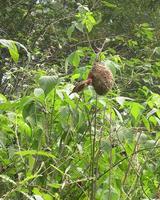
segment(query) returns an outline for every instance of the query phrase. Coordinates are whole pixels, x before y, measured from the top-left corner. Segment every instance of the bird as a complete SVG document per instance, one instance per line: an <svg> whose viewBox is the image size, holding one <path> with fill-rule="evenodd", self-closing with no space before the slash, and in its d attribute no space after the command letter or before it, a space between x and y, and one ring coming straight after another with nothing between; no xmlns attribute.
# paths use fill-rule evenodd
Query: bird
<svg viewBox="0 0 160 200"><path fill-rule="evenodd" d="M71 93L69 94L76 93L77 93L81 91L87 86L91 84L92 80L93 79L86 79L88 80L84 80L77 83L76 84Z"/></svg>
<svg viewBox="0 0 160 200"><path fill-rule="evenodd" d="M113 75L110 69L106 67L105 66L103 63L99 62L95 62L88 75L87 79L79 82L77 83L70 94L75 93L77 93L84 90L84 88L88 86L88 85L92 85L95 91L98 95L105 95L112 87L114 82Z"/></svg>

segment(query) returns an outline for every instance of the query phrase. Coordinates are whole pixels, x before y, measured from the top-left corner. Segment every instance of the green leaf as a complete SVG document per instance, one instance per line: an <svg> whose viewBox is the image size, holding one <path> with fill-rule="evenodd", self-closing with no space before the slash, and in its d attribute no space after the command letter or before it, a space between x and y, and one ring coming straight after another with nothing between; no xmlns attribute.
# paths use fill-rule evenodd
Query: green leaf
<svg viewBox="0 0 160 200"><path fill-rule="evenodd" d="M133 99L126 97L120 96L115 98L118 103L122 106L124 105L122 104L124 104L126 100L133 100Z"/></svg>
<svg viewBox="0 0 160 200"><path fill-rule="evenodd" d="M117 8L117 5L114 4L106 1L102 1L102 2L106 7L111 8Z"/></svg>
<svg viewBox="0 0 160 200"><path fill-rule="evenodd" d="M154 53L158 54L159 56L160 54L160 47L156 47L153 52Z"/></svg>
<svg viewBox="0 0 160 200"><path fill-rule="evenodd" d="M82 22L84 24L85 24L88 31L89 33L91 31L94 25L96 25L96 21L92 15L92 12L87 12L85 17Z"/></svg>
<svg viewBox="0 0 160 200"><path fill-rule="evenodd" d="M34 91L34 95L37 96L35 97L44 96L44 90L41 88L35 88Z"/></svg>
<svg viewBox="0 0 160 200"><path fill-rule="evenodd" d="M47 200L53 200L53 197L50 195L40 191L38 188L35 188L31 191L35 194L37 194L33 196L36 197L37 200L42 200L40 199ZM41 198L42 197L44 198Z"/></svg>
<svg viewBox="0 0 160 200"><path fill-rule="evenodd" d="M96 23L95 19L91 16L90 15L86 21L86 26L88 30L89 33L91 31L93 27Z"/></svg>
<svg viewBox="0 0 160 200"><path fill-rule="evenodd" d="M75 26L79 31L83 32L84 26L82 23L75 22Z"/></svg>
<svg viewBox="0 0 160 200"><path fill-rule="evenodd" d="M141 113L141 112L144 108L141 104L134 102L132 103L131 104L131 113L134 118L137 119L138 117Z"/></svg>
<svg viewBox="0 0 160 200"><path fill-rule="evenodd" d="M42 194L44 200L53 200L53 197L51 195L44 193L43 192L43 196Z"/></svg>
<svg viewBox="0 0 160 200"><path fill-rule="evenodd" d="M53 159L56 157L52 154L44 151L28 150L25 150L27 151L19 151L14 154L24 156L32 155L34 155L45 156Z"/></svg>
<svg viewBox="0 0 160 200"><path fill-rule="evenodd" d="M29 60L30 62L30 54L26 48L25 46L18 42L12 40L0 39L0 43L5 47L7 47L11 56L14 61L15 62L17 63L19 59L19 55L17 47L18 46L24 49L27 54Z"/></svg>
<svg viewBox="0 0 160 200"><path fill-rule="evenodd" d="M123 122L123 119L121 113L115 108L113 108L115 111L117 115L121 122Z"/></svg>
<svg viewBox="0 0 160 200"><path fill-rule="evenodd" d="M58 82L58 77L54 76L42 76L39 80L39 84L41 88L42 88L46 95L53 89L54 89L56 85Z"/></svg>
<svg viewBox="0 0 160 200"><path fill-rule="evenodd" d="M73 74L71 78L72 81L74 81L74 80L79 78L80 76L80 74L76 74L78 73L74 74Z"/></svg>
<svg viewBox="0 0 160 200"><path fill-rule="evenodd" d="M21 134L25 134L29 136L30 138L31 134L31 130L30 126L21 119L18 119L17 122L19 128L19 132L20 130Z"/></svg>
<svg viewBox="0 0 160 200"><path fill-rule="evenodd" d="M19 55L18 50L14 42L13 41L10 45L9 50L11 56L15 63L16 62L17 63L19 59Z"/></svg>
<svg viewBox="0 0 160 200"><path fill-rule="evenodd" d="M148 131L150 131L150 126L149 122L145 116L142 116L142 120L144 124Z"/></svg>
<svg viewBox="0 0 160 200"><path fill-rule="evenodd" d="M115 76L117 70L120 70L120 65L119 65L116 63L110 60L106 60L104 63L106 67L108 67L112 72L113 76Z"/></svg>
<svg viewBox="0 0 160 200"><path fill-rule="evenodd" d="M19 55L18 50L16 46L16 42L15 42L11 40L0 39L0 43L4 46L7 47L11 56L15 63L16 62L17 64L19 57Z"/></svg>
<svg viewBox="0 0 160 200"><path fill-rule="evenodd" d="M70 40L73 32L74 32L75 28L75 24L73 24L68 28L67 33L67 35Z"/></svg>
<svg viewBox="0 0 160 200"><path fill-rule="evenodd" d="M41 195L41 193L39 189L37 188L33 188L32 192L37 195Z"/></svg>
<svg viewBox="0 0 160 200"><path fill-rule="evenodd" d="M62 184L56 183L51 183L53 184L49 184L47 185L53 188L56 188L57 189L62 187Z"/></svg>
<svg viewBox="0 0 160 200"><path fill-rule="evenodd" d="M74 51L76 52L71 53L68 58L67 58L69 63L73 65L74 67L78 67L78 66L80 62L80 56L78 52L79 51Z"/></svg>

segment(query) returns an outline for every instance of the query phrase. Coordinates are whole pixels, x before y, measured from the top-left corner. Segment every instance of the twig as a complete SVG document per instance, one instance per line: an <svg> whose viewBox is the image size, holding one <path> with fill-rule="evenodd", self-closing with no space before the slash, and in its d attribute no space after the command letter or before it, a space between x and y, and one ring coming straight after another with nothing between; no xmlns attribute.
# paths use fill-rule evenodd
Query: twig
<svg viewBox="0 0 160 200"><path fill-rule="evenodd" d="M102 45L102 46L96 56L96 60L100 59L99 58L100 53L103 51L105 45L108 41L108 39L106 37Z"/></svg>
<svg viewBox="0 0 160 200"><path fill-rule="evenodd" d="M94 124L94 132L92 141L91 152L91 177L95 177L96 178L92 179L91 184L91 191L90 200L95 200L96 196L96 189L97 173L97 169L95 156L96 148L96 143L97 127L97 101L98 103L97 99L98 101L97 97L98 98L96 94L96 102L95 109Z"/></svg>
<svg viewBox="0 0 160 200"><path fill-rule="evenodd" d="M109 134L110 147L109 158L109 167L112 168L112 144L111 146L112 142L111 127L111 125L112 121L110 120L112 120L111 116L111 112L110 115L109 123L110 121ZM111 184L112 174L112 170L110 170L109 173L109 191L108 198L109 200L112 199L111 192L111 186L112 182Z"/></svg>
<svg viewBox="0 0 160 200"><path fill-rule="evenodd" d="M18 150L21 151L20 142L19 143L18 133L18 129L17 120L17 116L16 114L16 119L15 132L16 141L17 141ZM25 166L25 161L20 153L20 157L21 159Z"/></svg>

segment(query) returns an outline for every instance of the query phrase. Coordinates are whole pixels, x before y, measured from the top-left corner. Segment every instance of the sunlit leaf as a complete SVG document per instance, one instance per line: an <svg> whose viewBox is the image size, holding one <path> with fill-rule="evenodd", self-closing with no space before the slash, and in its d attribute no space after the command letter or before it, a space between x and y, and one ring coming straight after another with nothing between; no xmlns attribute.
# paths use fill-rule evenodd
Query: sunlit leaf
<svg viewBox="0 0 160 200"><path fill-rule="evenodd" d="M30 62L30 54L25 46L18 42L12 40L0 39L0 44L1 44L5 47L7 47L11 56L14 61L15 62L17 63L19 59L19 55L17 47L18 46L24 49L27 54L29 60Z"/></svg>
<svg viewBox="0 0 160 200"><path fill-rule="evenodd" d="M131 104L131 113L134 118L137 119L137 118L141 113L141 112L144 108L141 104L134 102L132 103Z"/></svg>

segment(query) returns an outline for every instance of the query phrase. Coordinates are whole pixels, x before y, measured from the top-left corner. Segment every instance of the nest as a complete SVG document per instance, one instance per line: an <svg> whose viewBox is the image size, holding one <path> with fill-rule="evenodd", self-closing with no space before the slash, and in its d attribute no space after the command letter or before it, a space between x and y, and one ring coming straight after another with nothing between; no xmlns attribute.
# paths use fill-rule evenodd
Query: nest
<svg viewBox="0 0 160 200"><path fill-rule="evenodd" d="M105 95L112 87L114 82L112 72L107 68L106 68L104 64L96 62L93 66L90 72L89 73L87 80L82 81L76 84L71 93L70 94L77 92L77 93L81 91L86 87L89 85L91 85L95 88L94 89L98 95Z"/></svg>
<svg viewBox="0 0 160 200"><path fill-rule="evenodd" d="M112 72L111 73L110 69L106 68L104 64L96 62L92 68L89 74L90 77L92 77L92 86L93 86L95 90L98 95L105 95L112 87L114 82Z"/></svg>

